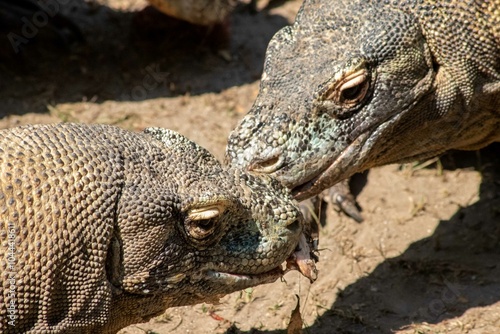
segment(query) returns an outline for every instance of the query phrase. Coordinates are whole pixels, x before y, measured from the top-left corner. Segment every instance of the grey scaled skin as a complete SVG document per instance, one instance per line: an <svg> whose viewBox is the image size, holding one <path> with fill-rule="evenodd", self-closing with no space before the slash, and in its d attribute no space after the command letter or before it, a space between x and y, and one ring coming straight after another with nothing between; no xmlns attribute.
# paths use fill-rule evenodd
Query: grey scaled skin
<svg viewBox="0 0 500 334"><path fill-rule="evenodd" d="M451 149L474 150L500 140L500 1L387 1L305 0L292 26L285 27L274 36L268 47L259 94L252 108L229 137L226 158L229 164L246 168L251 172L274 176L291 189L298 200L310 198L354 174L376 166L427 159Z"/></svg>
<svg viewBox="0 0 500 334"><path fill-rule="evenodd" d="M141 133L133 133L113 126L72 124L21 126L0 131L0 306L0 333L113 333L130 324L148 321L152 317L162 313L169 307L216 301L224 295L242 289L275 281L283 275L282 263L286 260L314 279L315 269L306 244L295 252L297 245L305 240L303 219L288 189L270 177L249 175L235 168L224 168L208 151L173 131L153 128ZM15 318L4 305L13 305Z"/></svg>

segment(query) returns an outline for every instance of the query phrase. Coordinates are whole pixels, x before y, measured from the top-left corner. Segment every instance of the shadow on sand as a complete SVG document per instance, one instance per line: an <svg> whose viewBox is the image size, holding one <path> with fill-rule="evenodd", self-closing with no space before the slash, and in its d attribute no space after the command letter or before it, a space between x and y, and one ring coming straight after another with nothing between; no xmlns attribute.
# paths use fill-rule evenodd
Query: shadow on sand
<svg viewBox="0 0 500 334"><path fill-rule="evenodd" d="M46 112L49 105L68 102L79 102L87 100L99 103L107 100L136 101L187 94L196 95L254 82L260 78L265 52L268 42L275 32L288 23L284 17L270 14L267 10L252 14L246 7L238 7L230 18L229 31L220 27L211 28L194 26L165 16L150 7L136 11L123 11L81 0L63 0L55 18L45 22L43 11L29 8L18 9L20 3L28 3L33 0L12 1L0 0L0 117L10 114L23 114L29 112ZM15 13L9 12L15 6Z"/></svg>
<svg viewBox="0 0 500 334"><path fill-rule="evenodd" d="M304 333L324 334L339 333L381 333L388 334L414 323L423 322L434 324L459 316L471 308L492 305L500 300L500 144L496 143L478 152L455 152L441 158L444 168L449 169L473 167L481 171L483 177L480 189L480 200L470 206L461 208L448 220L441 220L432 236L418 241L410 245L402 255L387 259L376 267L369 275L358 280L341 291L333 305L309 327L304 329ZM265 331L253 330L246 333L277 334L286 331ZM227 333L243 333L235 328L231 328Z"/></svg>

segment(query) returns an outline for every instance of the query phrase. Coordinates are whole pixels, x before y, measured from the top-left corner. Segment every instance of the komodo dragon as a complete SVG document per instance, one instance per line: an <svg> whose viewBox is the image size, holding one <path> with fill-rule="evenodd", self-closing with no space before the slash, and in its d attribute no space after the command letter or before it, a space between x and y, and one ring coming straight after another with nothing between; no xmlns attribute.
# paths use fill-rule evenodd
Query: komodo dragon
<svg viewBox="0 0 500 334"><path fill-rule="evenodd" d="M17 55L36 40L41 45L53 44L65 48L75 43L80 43L84 41L85 37L78 26L69 18L62 14L64 5L68 5L68 1L56 0L0 0L0 58L11 58ZM192 24L210 27L209 32L219 36L222 44L229 42L228 16L236 8L237 0L148 0L151 5L162 13L178 19L186 21ZM156 11L147 9L137 16L136 23L141 22L139 26L145 22L158 20L156 26L160 27L165 15L155 15ZM148 23L146 27L150 29Z"/></svg>
<svg viewBox="0 0 500 334"><path fill-rule="evenodd" d="M236 6L237 0L149 0L147 1L164 13L170 16L187 21L194 24L210 26L215 24L222 23Z"/></svg>
<svg viewBox="0 0 500 334"><path fill-rule="evenodd" d="M221 23L226 19L236 6L238 0L146 0L153 6L162 12L172 17L187 21L193 24L208 26ZM36 0L0 0L0 18L13 20L16 17L18 22L23 18L34 21L35 26L48 18L50 18L57 22L44 22L43 27L49 23L50 28L56 30L62 28L57 21L65 20L65 26L67 21L61 14L61 6L64 6L69 1L55 0L48 0L44 1ZM0 22L0 27L4 26L6 22Z"/></svg>
<svg viewBox="0 0 500 334"><path fill-rule="evenodd" d="M304 0L293 25L284 28L275 35L268 46L259 94L251 110L229 137L226 158L234 166L245 166L251 171L275 176L291 189L298 200L308 198L352 175L375 166L425 159L452 149L475 150L500 139L500 1L400 1Z"/></svg>
<svg viewBox="0 0 500 334"><path fill-rule="evenodd" d="M60 124L21 127L0 131L0 333L112 333L129 324L146 321L169 307L214 301L225 294L241 289L274 281L284 273L280 265L304 239L302 218L287 189L269 177L255 177L231 168L226 170L204 149L173 131L160 129L149 129L139 134L109 126L93 125Z"/></svg>

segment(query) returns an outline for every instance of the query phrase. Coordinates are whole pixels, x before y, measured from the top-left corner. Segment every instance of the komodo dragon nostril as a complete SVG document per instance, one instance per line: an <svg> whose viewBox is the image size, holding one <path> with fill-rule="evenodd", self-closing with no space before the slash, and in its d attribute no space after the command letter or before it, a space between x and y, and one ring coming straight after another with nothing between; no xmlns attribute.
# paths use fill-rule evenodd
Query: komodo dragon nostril
<svg viewBox="0 0 500 334"><path fill-rule="evenodd" d="M283 155L279 154L280 155L275 155L268 158L257 158L252 161L248 168L249 171L254 172L261 173L270 174L276 171L282 167L284 163Z"/></svg>
<svg viewBox="0 0 500 334"><path fill-rule="evenodd" d="M296 219L292 221L287 225L287 228L293 231L298 230L296 229L302 228L302 225L300 220L298 219Z"/></svg>

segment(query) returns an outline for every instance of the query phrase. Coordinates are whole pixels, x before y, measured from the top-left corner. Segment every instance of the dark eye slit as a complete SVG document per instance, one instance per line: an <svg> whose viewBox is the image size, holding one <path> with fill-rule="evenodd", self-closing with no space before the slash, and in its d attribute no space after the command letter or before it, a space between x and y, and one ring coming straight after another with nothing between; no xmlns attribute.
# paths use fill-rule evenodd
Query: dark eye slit
<svg viewBox="0 0 500 334"><path fill-rule="evenodd" d="M352 87L351 87L342 91L342 98L346 100L355 100L363 90L363 84L365 83L363 83Z"/></svg>

